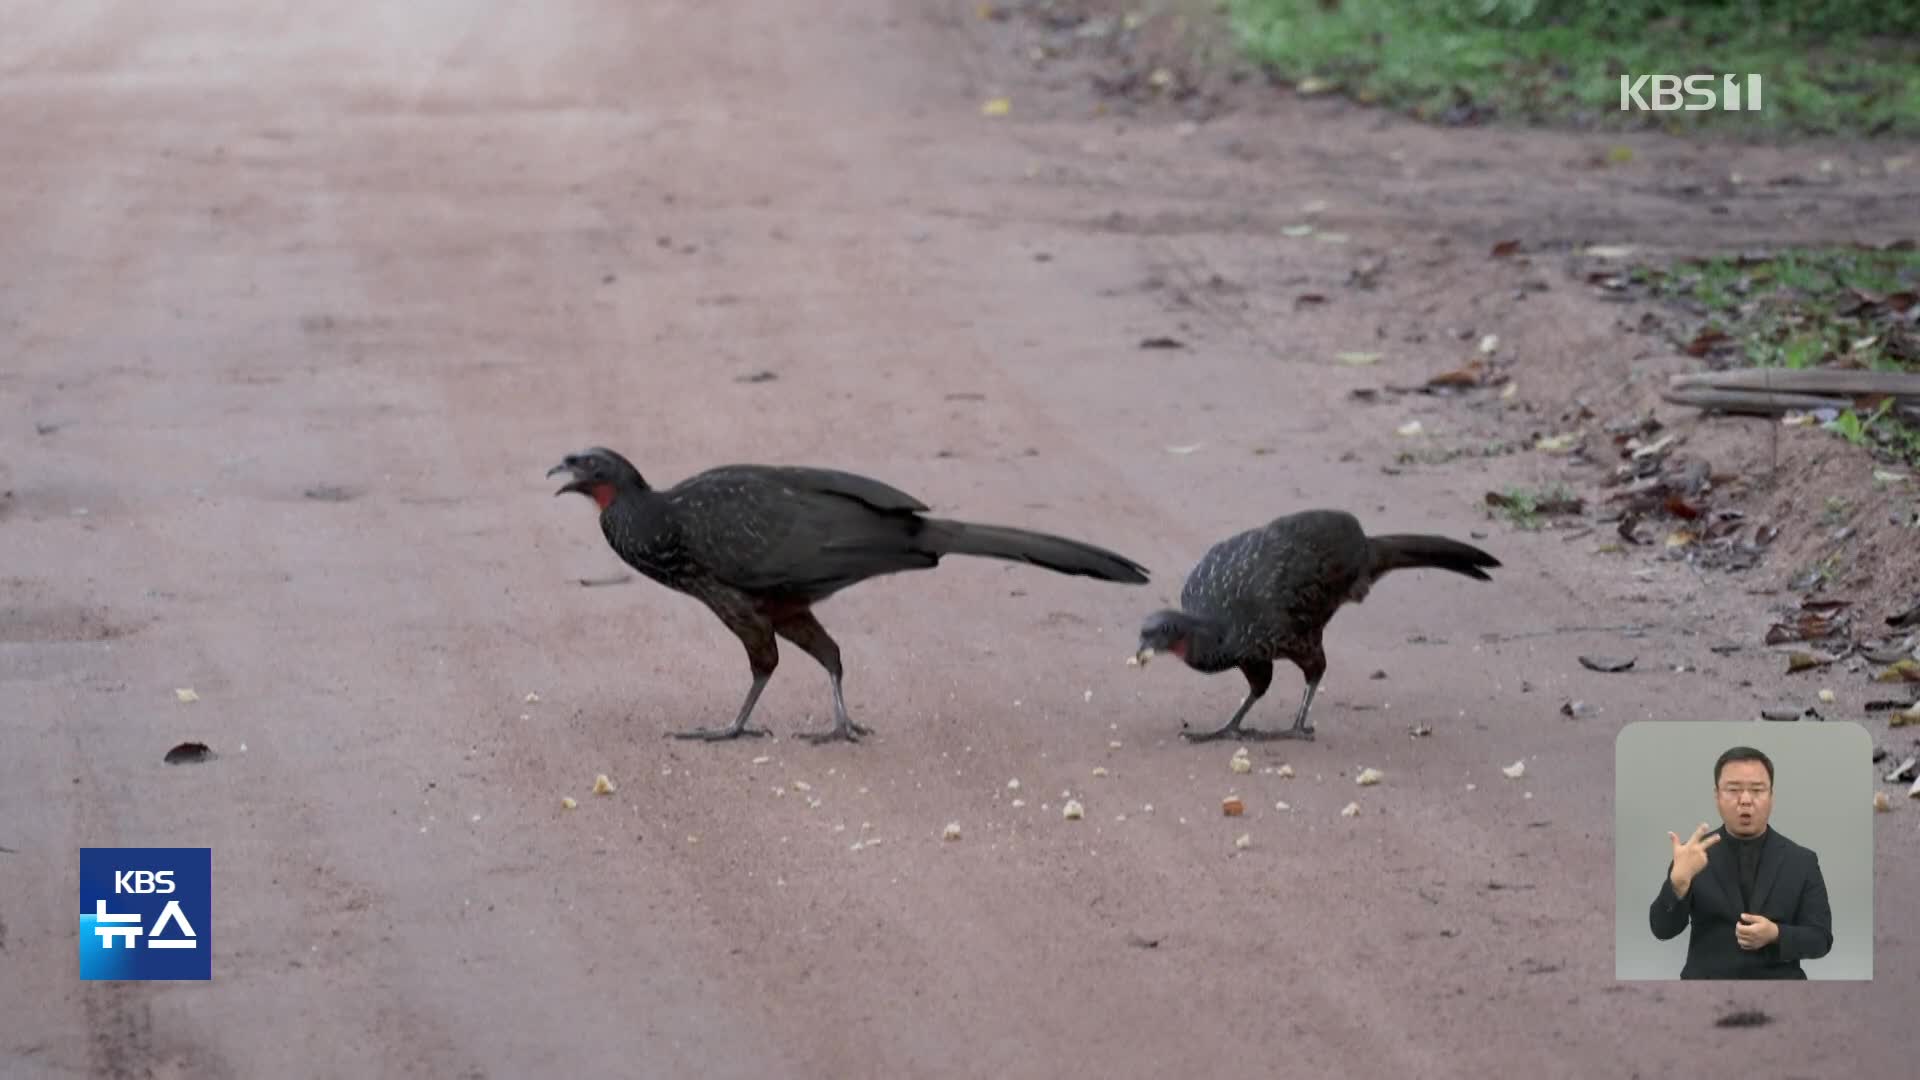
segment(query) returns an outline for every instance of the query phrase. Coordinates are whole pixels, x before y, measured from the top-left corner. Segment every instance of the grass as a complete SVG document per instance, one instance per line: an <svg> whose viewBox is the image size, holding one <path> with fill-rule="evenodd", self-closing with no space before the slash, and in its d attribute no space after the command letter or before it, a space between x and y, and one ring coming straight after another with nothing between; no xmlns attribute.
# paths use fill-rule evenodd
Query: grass
<svg viewBox="0 0 1920 1080"><path fill-rule="evenodd" d="M1488 117L1609 129L1656 129L1851 134L1920 134L1920 39L1865 30L1791 31L1774 19L1757 18L1736 4L1645 20L1608 11L1606 5L1548 4L1517 0L1226 0L1235 35L1253 58L1306 91L1335 91L1434 120L1474 120ZM1620 74L1749 74L1763 75L1763 107L1759 112L1714 110L1657 112L1620 110ZM1566 9L1549 17L1536 8Z"/></svg>
<svg viewBox="0 0 1920 1080"><path fill-rule="evenodd" d="M1704 321L1686 350L1696 356L1736 360L1750 366L1798 369L1841 367L1883 371L1920 372L1920 331L1913 328L1913 309L1920 304L1920 251L1797 248L1760 258L1713 258L1683 261L1667 268L1635 267L1629 277L1656 295L1685 306ZM1890 400L1873 409L1846 409L1824 426L1832 433L1863 449L1881 451L1896 459L1920 466L1920 430L1890 414Z"/></svg>
<svg viewBox="0 0 1920 1080"><path fill-rule="evenodd" d="M1537 530L1542 526L1544 517L1578 512L1584 502L1567 485L1558 483L1545 488L1537 489L1510 487L1499 493L1489 493L1486 503L1491 512L1523 530Z"/></svg>

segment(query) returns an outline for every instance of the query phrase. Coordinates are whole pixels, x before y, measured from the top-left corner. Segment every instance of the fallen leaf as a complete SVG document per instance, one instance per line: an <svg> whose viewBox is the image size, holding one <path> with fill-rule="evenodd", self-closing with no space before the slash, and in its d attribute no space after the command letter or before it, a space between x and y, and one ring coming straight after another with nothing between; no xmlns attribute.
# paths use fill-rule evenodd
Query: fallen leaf
<svg viewBox="0 0 1920 1080"><path fill-rule="evenodd" d="M1010 98L1000 97L987 100L981 107L981 112L988 116L1003 116L1009 114L1011 107Z"/></svg>
<svg viewBox="0 0 1920 1080"><path fill-rule="evenodd" d="M1319 305L1327 303L1327 297L1320 294L1301 294L1295 298L1295 302L1296 306L1300 306Z"/></svg>
<svg viewBox="0 0 1920 1080"><path fill-rule="evenodd" d="M1596 672L1607 673L1617 673L1627 671L1635 665L1637 658L1629 658L1623 659L1607 657L1582 656L1578 657L1579 662L1585 667Z"/></svg>
<svg viewBox="0 0 1920 1080"><path fill-rule="evenodd" d="M1335 355L1340 363L1350 366L1367 366L1376 363L1381 357L1380 353L1358 352L1342 352Z"/></svg>
<svg viewBox="0 0 1920 1080"><path fill-rule="evenodd" d="M1701 511L1689 503L1677 493L1668 495L1663 504L1668 513L1687 520L1695 520L1701 516Z"/></svg>
<svg viewBox="0 0 1920 1080"><path fill-rule="evenodd" d="M1885 683L1896 683L1905 682L1920 683L1920 661L1909 658L1896 662L1877 676L1875 681Z"/></svg>
<svg viewBox="0 0 1920 1080"><path fill-rule="evenodd" d="M1521 249L1521 243L1517 240L1504 240L1493 245L1490 252L1490 256L1496 258L1510 257L1519 253Z"/></svg>
<svg viewBox="0 0 1920 1080"><path fill-rule="evenodd" d="M1917 702L1910 707L1889 718L1889 727L1900 727L1912 725L1920 726L1920 702Z"/></svg>
<svg viewBox="0 0 1920 1080"><path fill-rule="evenodd" d="M1789 655L1787 672L1790 674L1826 666L1834 662L1836 657L1826 654L1819 654L1801 651L1794 651Z"/></svg>
<svg viewBox="0 0 1920 1080"><path fill-rule="evenodd" d="M214 759L216 755L206 744L198 742L183 742L170 749L163 758L167 764L203 763Z"/></svg>
<svg viewBox="0 0 1920 1080"><path fill-rule="evenodd" d="M1757 1027L1771 1023L1771 1017L1761 1010L1741 1010L1719 1017L1715 1022L1715 1027L1728 1028Z"/></svg>
<svg viewBox="0 0 1920 1080"><path fill-rule="evenodd" d="M1683 348L1688 355L1695 357L1703 357L1717 347L1730 343L1733 339L1725 332L1712 328L1703 330Z"/></svg>
<svg viewBox="0 0 1920 1080"><path fill-rule="evenodd" d="M1698 539L1692 532L1684 529L1671 532L1665 540L1665 546L1670 549L1685 547L1693 544Z"/></svg>
<svg viewBox="0 0 1920 1080"><path fill-rule="evenodd" d="M1616 145L1608 150L1606 157L1609 164L1623 164L1631 162L1635 156L1632 148L1624 145Z"/></svg>

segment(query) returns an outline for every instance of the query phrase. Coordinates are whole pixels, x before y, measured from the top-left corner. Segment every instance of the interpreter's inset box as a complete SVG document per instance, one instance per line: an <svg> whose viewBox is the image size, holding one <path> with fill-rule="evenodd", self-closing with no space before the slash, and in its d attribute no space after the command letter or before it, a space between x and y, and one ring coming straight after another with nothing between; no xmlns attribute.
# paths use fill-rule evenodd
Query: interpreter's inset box
<svg viewBox="0 0 1920 1080"><path fill-rule="evenodd" d="M1867 980L1872 978L1873 914L1872 738L1860 724L1845 722L1646 721L1629 724L1617 735L1615 819L1616 979L1796 979Z"/></svg>

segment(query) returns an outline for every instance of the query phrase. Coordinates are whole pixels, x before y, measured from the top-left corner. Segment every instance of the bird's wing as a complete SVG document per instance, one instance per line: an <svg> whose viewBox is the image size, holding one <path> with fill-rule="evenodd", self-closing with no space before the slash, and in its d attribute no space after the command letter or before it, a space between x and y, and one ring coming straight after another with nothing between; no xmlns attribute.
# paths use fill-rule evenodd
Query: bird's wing
<svg viewBox="0 0 1920 1080"><path fill-rule="evenodd" d="M876 481L840 471L799 467L733 466L708 471L670 490L681 541L690 556L713 577L742 590L806 593L839 587L881 571L929 565L925 554L913 551L907 541L914 513L925 508L909 496Z"/></svg>

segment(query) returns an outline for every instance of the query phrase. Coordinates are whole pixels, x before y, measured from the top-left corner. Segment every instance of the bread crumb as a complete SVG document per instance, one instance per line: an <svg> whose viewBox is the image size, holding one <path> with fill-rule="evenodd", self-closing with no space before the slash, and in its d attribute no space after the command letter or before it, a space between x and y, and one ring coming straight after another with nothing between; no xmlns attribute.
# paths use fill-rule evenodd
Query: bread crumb
<svg viewBox="0 0 1920 1080"><path fill-rule="evenodd" d="M1511 765L1502 767L1502 771L1505 776L1511 779L1517 779L1522 777L1525 772L1525 764L1524 760L1519 760Z"/></svg>
<svg viewBox="0 0 1920 1080"><path fill-rule="evenodd" d="M561 798L561 804L564 809L571 810L576 808L578 804L576 800L570 796Z"/></svg>
<svg viewBox="0 0 1920 1080"><path fill-rule="evenodd" d="M1250 849L1252 842L1250 834L1243 834L1235 840L1234 845L1236 849L1241 850Z"/></svg>
<svg viewBox="0 0 1920 1080"><path fill-rule="evenodd" d="M595 779L592 792L597 795L604 795L612 793L616 790L616 786L606 774L598 774Z"/></svg>
<svg viewBox="0 0 1920 1080"><path fill-rule="evenodd" d="M1360 812L1360 807L1357 801L1348 803L1340 812L1342 817L1356 817Z"/></svg>
<svg viewBox="0 0 1920 1080"><path fill-rule="evenodd" d="M1222 811L1225 816L1241 816L1244 812L1244 803L1239 796L1228 796L1222 800Z"/></svg>
<svg viewBox="0 0 1920 1080"><path fill-rule="evenodd" d="M957 822L950 822L945 827L943 834L943 839L949 841L955 841L960 839L962 835L961 825Z"/></svg>
<svg viewBox="0 0 1920 1080"><path fill-rule="evenodd" d="M1383 774L1378 770L1370 767L1365 769L1356 776L1355 783L1361 786L1370 786L1378 784L1383 778Z"/></svg>
<svg viewBox="0 0 1920 1080"><path fill-rule="evenodd" d="M1068 820L1081 820L1084 816L1084 807L1077 801L1068 801L1063 808L1063 817Z"/></svg>

